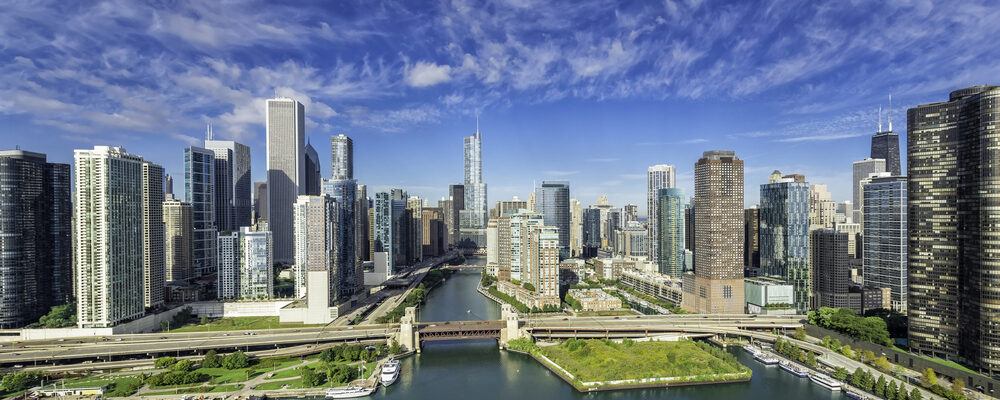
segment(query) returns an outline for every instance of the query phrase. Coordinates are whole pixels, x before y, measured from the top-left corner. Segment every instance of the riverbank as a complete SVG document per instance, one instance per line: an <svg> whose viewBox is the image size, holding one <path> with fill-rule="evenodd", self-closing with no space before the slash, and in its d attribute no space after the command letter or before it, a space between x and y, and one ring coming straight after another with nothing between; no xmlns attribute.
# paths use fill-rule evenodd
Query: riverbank
<svg viewBox="0 0 1000 400"><path fill-rule="evenodd" d="M635 342L626 340L619 343L607 340L580 340L572 339L560 344L539 347L526 339L509 343L507 350L528 355L580 392L700 385L746 382L751 379L752 371L740 363L730 353L707 344L687 340L666 342Z"/></svg>

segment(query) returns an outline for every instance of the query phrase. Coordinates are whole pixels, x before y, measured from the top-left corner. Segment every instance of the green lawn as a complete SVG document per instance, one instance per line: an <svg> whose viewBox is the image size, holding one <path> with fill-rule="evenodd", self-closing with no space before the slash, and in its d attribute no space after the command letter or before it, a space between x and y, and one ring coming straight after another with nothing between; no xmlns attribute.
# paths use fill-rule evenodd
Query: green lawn
<svg viewBox="0 0 1000 400"><path fill-rule="evenodd" d="M285 384L289 385L289 388L295 389L300 388L305 388L307 387L302 385L301 379L295 379L293 380L266 382L256 386L256 390L276 390L281 389Z"/></svg>
<svg viewBox="0 0 1000 400"><path fill-rule="evenodd" d="M243 382L258 375L264 371L252 371L252 367L248 368L230 370L223 368L200 368L195 371L197 371L213 377L215 378L214 382L217 384Z"/></svg>
<svg viewBox="0 0 1000 400"><path fill-rule="evenodd" d="M970 369L960 364L953 362L941 359L929 357L913 353L915 354L912 355L916 355L926 360L939 364L947 366L978 375L980 373Z"/></svg>
<svg viewBox="0 0 1000 400"><path fill-rule="evenodd" d="M210 393L229 392L239 390L243 385L233 384L235 385L204 386L201 386L182 388L166 391L154 392L142 394L143 397L160 396L168 395L185 394Z"/></svg>
<svg viewBox="0 0 1000 400"><path fill-rule="evenodd" d="M266 379L271 380L284 379L301 376L297 368L290 369L276 372L273 376Z"/></svg>
<svg viewBox="0 0 1000 400"><path fill-rule="evenodd" d="M268 377L267 380L273 380L286 379L300 376L301 372L296 368L276 372L274 376ZM369 363L365 363L365 369L363 373L364 378L368 378L375 372L376 366L376 362L371 362ZM305 366L314 369L320 366L320 363L315 363Z"/></svg>
<svg viewBox="0 0 1000 400"><path fill-rule="evenodd" d="M238 317L214 319L203 325L196 323L182 327L170 330L171 333L197 332L215 331L250 330L267 329L290 328L321 327L323 324L316 325L298 324L281 324L277 316L271 317Z"/></svg>
<svg viewBox="0 0 1000 400"><path fill-rule="evenodd" d="M746 373L749 378L750 370L737 362L733 356L720 349L716 352L707 347L702 347L692 341L686 340L675 342L648 342L616 343L604 340L570 340L555 346L541 347L540 352L583 382L649 378L701 376L715 374Z"/></svg>

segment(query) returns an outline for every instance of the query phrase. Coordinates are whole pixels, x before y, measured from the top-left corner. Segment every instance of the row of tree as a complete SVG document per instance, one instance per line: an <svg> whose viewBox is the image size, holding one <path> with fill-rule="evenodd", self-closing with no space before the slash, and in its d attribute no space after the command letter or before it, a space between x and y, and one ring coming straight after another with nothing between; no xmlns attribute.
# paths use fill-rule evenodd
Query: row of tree
<svg viewBox="0 0 1000 400"><path fill-rule="evenodd" d="M809 311L808 315L810 324L840 332L859 340L865 341L885 346L893 346L886 323L881 317L858 317L853 310L848 308L836 308L822 307L816 310Z"/></svg>

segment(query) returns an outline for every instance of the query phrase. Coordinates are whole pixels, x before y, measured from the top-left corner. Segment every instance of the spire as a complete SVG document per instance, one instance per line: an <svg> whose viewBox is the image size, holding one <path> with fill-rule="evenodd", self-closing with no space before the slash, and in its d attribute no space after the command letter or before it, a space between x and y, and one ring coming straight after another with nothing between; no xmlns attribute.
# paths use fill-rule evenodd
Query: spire
<svg viewBox="0 0 1000 400"><path fill-rule="evenodd" d="M209 140L213 140L214 138L214 136L211 123L209 123L208 125L207 123L206 134L206 139Z"/></svg>
<svg viewBox="0 0 1000 400"><path fill-rule="evenodd" d="M881 133L882 131L882 107L880 104L878 114L878 128L876 132L877 133Z"/></svg>
<svg viewBox="0 0 1000 400"><path fill-rule="evenodd" d="M893 131L892 124L891 115L892 117L892 107L891 92L889 95L889 102L888 123L888 131L892 132Z"/></svg>
<svg viewBox="0 0 1000 400"><path fill-rule="evenodd" d="M480 136L479 125L479 114L477 111L476 118L476 135L478 139L481 135Z"/></svg>

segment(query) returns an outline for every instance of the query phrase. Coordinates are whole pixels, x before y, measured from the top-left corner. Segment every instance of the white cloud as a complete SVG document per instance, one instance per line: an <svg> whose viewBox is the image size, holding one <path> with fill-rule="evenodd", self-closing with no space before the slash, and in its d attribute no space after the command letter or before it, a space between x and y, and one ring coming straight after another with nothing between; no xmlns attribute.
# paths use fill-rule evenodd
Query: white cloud
<svg viewBox="0 0 1000 400"><path fill-rule="evenodd" d="M425 87L447 82L452 79L450 75L452 68L447 65L441 65L431 62L418 61L415 65L406 72L406 80L407 84L413 87Z"/></svg>

